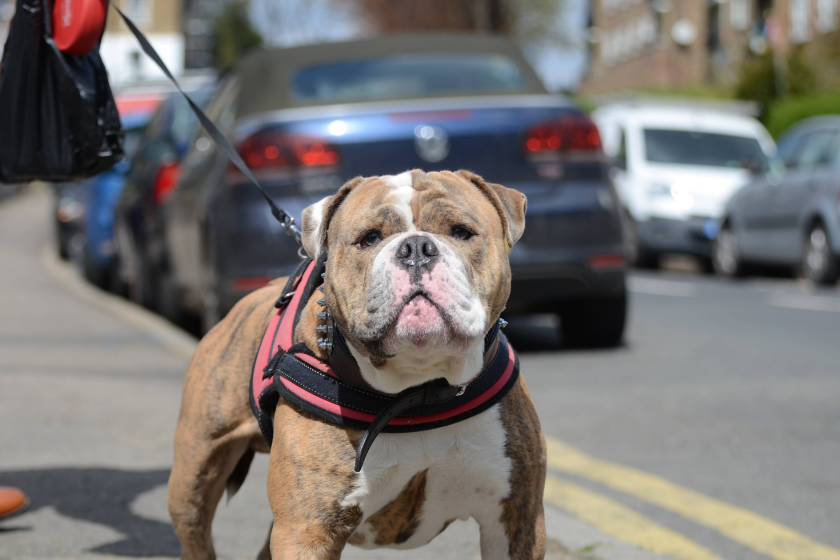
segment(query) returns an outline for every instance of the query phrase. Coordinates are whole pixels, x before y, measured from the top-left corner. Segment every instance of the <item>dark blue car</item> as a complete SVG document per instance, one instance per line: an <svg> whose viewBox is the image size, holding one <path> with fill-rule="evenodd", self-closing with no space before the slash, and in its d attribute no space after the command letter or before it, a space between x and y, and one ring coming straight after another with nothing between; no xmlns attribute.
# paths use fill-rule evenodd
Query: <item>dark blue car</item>
<svg viewBox="0 0 840 560"><path fill-rule="evenodd" d="M225 77L206 112L232 142L277 203L299 219L302 210L356 176L395 174L417 167L427 171L469 169L491 181L522 191L529 199L525 234L510 255L514 279L508 312L559 313L566 342L573 345L613 345L621 340L626 316L625 268L619 208L594 123L563 96L550 95L514 44L505 39L478 35L435 34L386 37L345 43L259 51L247 57ZM181 182L165 206L167 247L171 260L171 273L184 308L202 316L205 330L217 321L244 295L275 277L290 273L299 262L297 244L283 234L259 194L229 163L205 132L200 132L183 161Z"/></svg>
<svg viewBox="0 0 840 560"><path fill-rule="evenodd" d="M172 299L172 291L167 283L169 262L163 243L163 226L161 208L178 183L180 172L180 163L198 127L197 119L181 93L171 93L163 101L150 120L138 142L138 146L115 212L115 247L117 255L117 273L130 298L141 305L160 311L170 319L178 320L178 310ZM210 75L200 80L194 79L183 84L194 102L202 107L215 91L215 80Z"/></svg>
<svg viewBox="0 0 840 560"><path fill-rule="evenodd" d="M87 180L87 197L85 202L84 227L83 271L88 280L102 287L112 287L115 273L114 222L114 212L125 185L125 177L130 168L129 161L136 148L143 130L151 114L147 112L139 112L120 116L125 134L123 146L127 159L117 164L110 170Z"/></svg>

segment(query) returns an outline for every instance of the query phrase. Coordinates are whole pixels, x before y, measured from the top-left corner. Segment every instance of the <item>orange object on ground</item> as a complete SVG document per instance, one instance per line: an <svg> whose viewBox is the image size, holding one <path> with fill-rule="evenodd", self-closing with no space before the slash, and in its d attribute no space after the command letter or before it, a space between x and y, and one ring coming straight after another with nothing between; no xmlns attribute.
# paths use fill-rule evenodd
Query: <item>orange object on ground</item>
<svg viewBox="0 0 840 560"><path fill-rule="evenodd" d="M105 25L107 9L107 0L56 0L52 9L53 21L53 37L57 47L63 52L72 55L85 55L89 53L100 39Z"/></svg>
<svg viewBox="0 0 840 560"><path fill-rule="evenodd" d="M4 487L0 487L0 520L2 520L17 515L26 511L29 505L29 501L24 493L16 488Z"/></svg>

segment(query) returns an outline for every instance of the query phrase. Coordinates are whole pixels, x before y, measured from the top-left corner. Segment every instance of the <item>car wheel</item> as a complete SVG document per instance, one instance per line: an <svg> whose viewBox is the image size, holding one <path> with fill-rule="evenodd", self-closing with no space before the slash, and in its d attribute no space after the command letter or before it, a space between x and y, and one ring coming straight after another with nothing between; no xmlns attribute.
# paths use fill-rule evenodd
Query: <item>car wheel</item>
<svg viewBox="0 0 840 560"><path fill-rule="evenodd" d="M801 267L803 277L816 284L827 285L834 285L840 276L840 263L834 253L825 227L821 224L817 224L811 230L806 238Z"/></svg>
<svg viewBox="0 0 840 560"><path fill-rule="evenodd" d="M659 254L644 246L639 239L637 226L636 222L626 211L622 220L625 251L627 262L632 266L637 268L652 269L659 269Z"/></svg>
<svg viewBox="0 0 840 560"><path fill-rule="evenodd" d="M625 328L627 313L627 296L624 294L617 297L571 302L564 305L559 311L561 336L568 347L581 348L613 347L621 342Z"/></svg>
<svg viewBox="0 0 840 560"><path fill-rule="evenodd" d="M97 265L90 256L87 250L82 249L81 264L84 277L91 283L101 289L106 290L110 289L112 269L108 266Z"/></svg>
<svg viewBox="0 0 840 560"><path fill-rule="evenodd" d="M152 266L148 259L141 254L138 260L137 267L138 267L135 282L130 285L129 290L129 295L131 300L140 305L149 309L156 309L157 305L157 298L155 276Z"/></svg>
<svg viewBox="0 0 840 560"><path fill-rule="evenodd" d="M718 276L725 278L734 278L743 276L745 273L745 268L741 259L735 236L730 227L726 225L721 230L713 243L711 260L713 269Z"/></svg>
<svg viewBox="0 0 840 560"><path fill-rule="evenodd" d="M56 240L58 248L58 252L59 256L62 260L68 261L70 258L69 247L69 243L68 236L62 233L60 226L56 226L57 233L56 236Z"/></svg>
<svg viewBox="0 0 840 560"><path fill-rule="evenodd" d="M111 292L122 297L127 297L128 293L127 286L123 279L121 271L122 267L119 254L115 254L115 260L110 277L110 281L108 289Z"/></svg>
<svg viewBox="0 0 840 560"><path fill-rule="evenodd" d="M182 319L181 293L178 287L171 272L168 268L164 268L158 275L158 309L160 314L172 322L178 324Z"/></svg>

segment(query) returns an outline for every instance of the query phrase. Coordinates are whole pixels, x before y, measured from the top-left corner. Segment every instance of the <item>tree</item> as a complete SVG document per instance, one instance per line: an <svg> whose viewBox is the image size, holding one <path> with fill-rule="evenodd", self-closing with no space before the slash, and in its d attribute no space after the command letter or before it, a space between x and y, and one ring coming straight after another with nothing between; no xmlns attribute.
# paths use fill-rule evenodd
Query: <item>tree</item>
<svg viewBox="0 0 840 560"><path fill-rule="evenodd" d="M309 44L351 39L365 34L367 30L359 15L359 0L251 0L249 10L253 23L261 33L267 43L276 46L290 46L300 44Z"/></svg>
<svg viewBox="0 0 840 560"><path fill-rule="evenodd" d="M558 24L564 3L562 0L349 0L344 2L356 2L361 6L363 15L370 25L379 32L419 31L474 31L512 36L526 43L544 43L549 42L568 45L570 35Z"/></svg>
<svg viewBox="0 0 840 560"><path fill-rule="evenodd" d="M247 5L243 0L237 0L227 5L220 16L215 20L214 45L213 52L215 65L223 71L230 69L238 59L249 51L262 45L262 37L252 26L249 19Z"/></svg>

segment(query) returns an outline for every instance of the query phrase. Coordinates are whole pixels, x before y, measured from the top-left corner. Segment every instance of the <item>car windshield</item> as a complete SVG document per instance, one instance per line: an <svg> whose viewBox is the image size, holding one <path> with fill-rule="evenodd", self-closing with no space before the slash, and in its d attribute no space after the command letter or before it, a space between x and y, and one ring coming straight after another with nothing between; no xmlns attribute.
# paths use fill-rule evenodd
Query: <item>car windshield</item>
<svg viewBox="0 0 840 560"><path fill-rule="evenodd" d="M449 95L503 93L527 91L527 84L516 63L506 56L490 54L425 54L421 55L399 55L327 64L301 68L292 77L293 96L301 101L321 103L442 96Z"/></svg>
<svg viewBox="0 0 840 560"><path fill-rule="evenodd" d="M725 167L740 167L747 162L760 165L764 163L765 157L757 138L714 133L697 132L684 130L645 129L644 133L647 161L657 163Z"/></svg>

